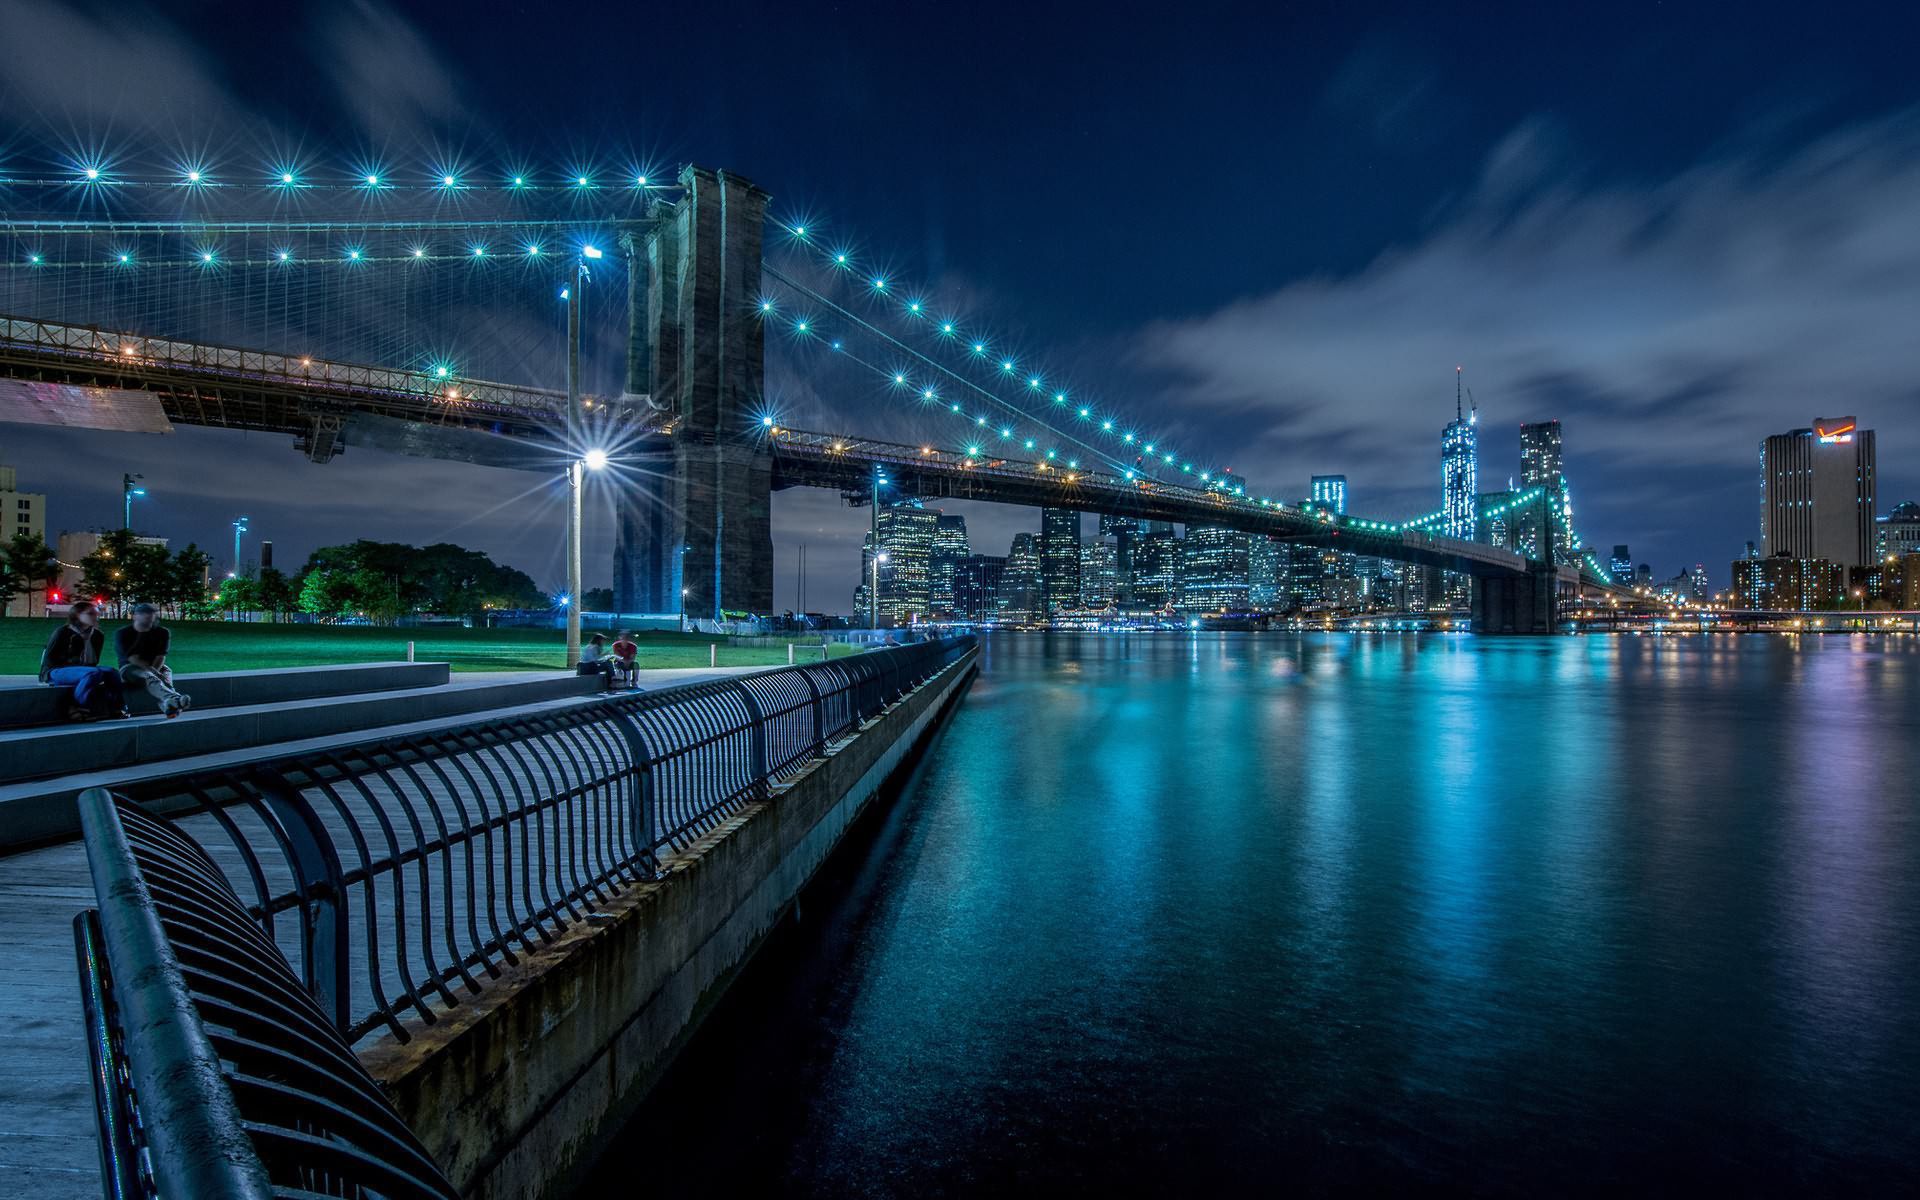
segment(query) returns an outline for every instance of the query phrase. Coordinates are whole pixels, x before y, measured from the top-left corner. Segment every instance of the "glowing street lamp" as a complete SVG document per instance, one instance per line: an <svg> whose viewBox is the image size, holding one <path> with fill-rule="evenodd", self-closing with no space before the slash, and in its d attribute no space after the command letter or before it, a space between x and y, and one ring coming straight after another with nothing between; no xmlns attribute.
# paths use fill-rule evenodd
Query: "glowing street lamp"
<svg viewBox="0 0 1920 1200"><path fill-rule="evenodd" d="M243 536L248 532L248 525L249 517L243 515L231 523L234 531L233 569L236 577L241 568L241 545Z"/></svg>
<svg viewBox="0 0 1920 1200"><path fill-rule="evenodd" d="M134 498L144 498L147 494L146 489L136 483L144 477L139 474L123 474L123 530L130 530L131 518L131 506Z"/></svg>
<svg viewBox="0 0 1920 1200"><path fill-rule="evenodd" d="M870 592L871 627L878 630L878 602L880 566L889 560L889 555L883 551L877 551L872 557L872 581Z"/></svg>

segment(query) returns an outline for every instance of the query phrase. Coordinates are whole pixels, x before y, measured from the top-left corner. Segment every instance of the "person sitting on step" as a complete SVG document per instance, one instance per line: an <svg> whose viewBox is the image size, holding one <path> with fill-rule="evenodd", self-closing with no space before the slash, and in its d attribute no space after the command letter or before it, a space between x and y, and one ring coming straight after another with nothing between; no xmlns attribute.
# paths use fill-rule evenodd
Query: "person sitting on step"
<svg viewBox="0 0 1920 1200"><path fill-rule="evenodd" d="M72 688L74 703L68 714L71 720L81 721L104 717L123 718L127 716L121 679L118 672L100 665L105 638L98 626L99 616L96 606L88 601L78 601L71 606L67 622L54 630L47 643L40 662L39 678L43 683Z"/></svg>
<svg viewBox="0 0 1920 1200"><path fill-rule="evenodd" d="M156 607L141 602L131 610L131 624L117 631L115 641L121 680L127 684L142 684L158 703L161 714L168 719L176 717L191 705L191 697L173 689L171 672L165 660L170 647L170 631L158 623Z"/></svg>
<svg viewBox="0 0 1920 1200"><path fill-rule="evenodd" d="M576 669L578 675L598 675L610 679L615 668L613 661L607 654L605 634L593 633L582 647Z"/></svg>
<svg viewBox="0 0 1920 1200"><path fill-rule="evenodd" d="M633 633L629 630L621 630L610 648L616 679L622 680L630 687L637 687L637 645L633 640Z"/></svg>

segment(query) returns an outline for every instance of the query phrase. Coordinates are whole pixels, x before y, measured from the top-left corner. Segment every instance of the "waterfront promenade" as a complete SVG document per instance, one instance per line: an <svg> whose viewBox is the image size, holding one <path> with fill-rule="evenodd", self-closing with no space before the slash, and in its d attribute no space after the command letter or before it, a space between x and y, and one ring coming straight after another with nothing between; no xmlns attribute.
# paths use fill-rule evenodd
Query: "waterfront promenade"
<svg viewBox="0 0 1920 1200"><path fill-rule="evenodd" d="M95 903L83 845L70 841L0 858L0 961L5 963L0 999L0 1187L0 1196L55 1200L92 1200L100 1195L100 1178L71 925L73 915ZM291 753L484 719L485 713L284 744L273 748L273 754ZM641 686L650 690L764 671L765 667L661 669L641 672ZM515 711L534 712L596 702L593 697L550 701ZM183 774L207 765L195 759L181 759L177 765Z"/></svg>

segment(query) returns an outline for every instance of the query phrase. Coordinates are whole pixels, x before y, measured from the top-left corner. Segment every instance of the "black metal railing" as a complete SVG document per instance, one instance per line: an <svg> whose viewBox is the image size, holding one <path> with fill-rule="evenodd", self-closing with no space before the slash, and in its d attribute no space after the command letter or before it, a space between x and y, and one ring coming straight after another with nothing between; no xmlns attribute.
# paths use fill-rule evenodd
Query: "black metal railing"
<svg viewBox="0 0 1920 1200"><path fill-rule="evenodd" d="M359 1062L351 1049L209 856L177 827L102 789L91 789L78 802L98 907L75 917L75 937L96 1099L104 1193L115 1200L143 1197L237 1200L289 1195L420 1200L453 1200L456 1192Z"/></svg>
<svg viewBox="0 0 1920 1200"><path fill-rule="evenodd" d="M627 884L657 876L666 860L795 774L836 740L913 688L957 663L974 644L967 636L893 647L824 662L380 738L127 789L130 799L176 812L180 827L204 846L349 1044L382 1029L404 1042L409 1017L425 1023L556 937Z"/></svg>

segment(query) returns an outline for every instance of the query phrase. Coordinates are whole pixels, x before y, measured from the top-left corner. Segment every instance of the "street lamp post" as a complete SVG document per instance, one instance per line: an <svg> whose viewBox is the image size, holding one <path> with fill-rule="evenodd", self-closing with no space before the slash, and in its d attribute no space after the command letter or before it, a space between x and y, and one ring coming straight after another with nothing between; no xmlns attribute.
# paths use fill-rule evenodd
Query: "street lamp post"
<svg viewBox="0 0 1920 1200"><path fill-rule="evenodd" d="M569 492L567 545L567 582L569 602L566 613L566 662L571 666L578 663L581 643L582 539L582 486L584 469L605 466L605 452L594 450L582 454L580 368L583 289L588 279L586 260L602 257L599 249L587 244L575 262L571 284L563 293L567 301L567 391L565 433L569 461L567 469Z"/></svg>
<svg viewBox="0 0 1920 1200"><path fill-rule="evenodd" d="M248 525L249 517L243 515L231 523L234 529L233 568L232 577L238 578L241 567L241 545L244 534L248 532Z"/></svg>
<svg viewBox="0 0 1920 1200"><path fill-rule="evenodd" d="M872 484L870 550L873 556L873 570L874 580L870 593L870 628L879 629L878 611L879 607L878 564L886 560L886 556L881 550L878 522L881 488L890 481L877 464L874 469Z"/></svg>
<svg viewBox="0 0 1920 1200"><path fill-rule="evenodd" d="M135 482L144 478L142 474L123 474L123 530L130 530L131 522L131 506L134 498L146 496L146 489Z"/></svg>

